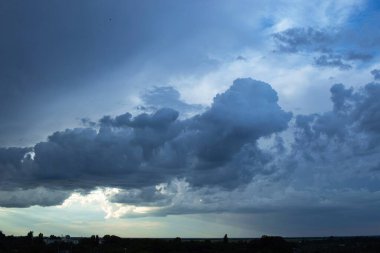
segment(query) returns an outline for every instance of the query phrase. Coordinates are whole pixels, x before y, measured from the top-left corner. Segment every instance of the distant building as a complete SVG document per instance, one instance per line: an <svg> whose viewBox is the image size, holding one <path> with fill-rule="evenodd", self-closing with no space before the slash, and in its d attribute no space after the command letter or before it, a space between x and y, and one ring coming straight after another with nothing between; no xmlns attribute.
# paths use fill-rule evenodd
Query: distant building
<svg viewBox="0 0 380 253"><path fill-rule="evenodd" d="M61 242L61 238L45 238L43 239L45 244L50 245L48 244L52 244L56 242Z"/></svg>
<svg viewBox="0 0 380 253"><path fill-rule="evenodd" d="M79 244L79 240L72 238L68 235L66 235L66 236L62 238L62 241L66 243L68 243L75 244L75 245Z"/></svg>
<svg viewBox="0 0 380 253"><path fill-rule="evenodd" d="M47 238L44 238L44 240L45 244L49 245L50 244L64 242L64 243L68 243L76 245L79 244L79 240L74 238L72 238L68 235L67 235L64 237Z"/></svg>

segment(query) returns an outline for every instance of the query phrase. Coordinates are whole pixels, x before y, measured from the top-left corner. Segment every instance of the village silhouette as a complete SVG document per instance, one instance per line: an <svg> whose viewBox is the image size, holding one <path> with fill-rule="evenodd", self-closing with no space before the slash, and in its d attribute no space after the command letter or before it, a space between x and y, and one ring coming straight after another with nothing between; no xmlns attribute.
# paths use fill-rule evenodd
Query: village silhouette
<svg viewBox="0 0 380 253"><path fill-rule="evenodd" d="M6 235L0 231L0 253L89 253L185 253L249 253L320 253L324 252L333 253L352 253L357 252L370 253L380 252L380 236L343 237L285 238L278 236L267 236L265 235L260 238L229 238L227 234L220 238L162 238L158 239L150 238L123 238L113 235L106 235L102 237L95 235L88 237L54 236L55 235L45 236L41 233L35 236L33 231L28 232L26 236L20 236Z"/></svg>

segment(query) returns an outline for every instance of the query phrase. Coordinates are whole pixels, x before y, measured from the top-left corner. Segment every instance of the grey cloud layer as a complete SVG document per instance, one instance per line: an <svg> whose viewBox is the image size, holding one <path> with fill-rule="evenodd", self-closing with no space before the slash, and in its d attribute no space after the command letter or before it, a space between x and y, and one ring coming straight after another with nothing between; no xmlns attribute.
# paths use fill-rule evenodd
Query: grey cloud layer
<svg viewBox="0 0 380 253"><path fill-rule="evenodd" d="M314 65L322 67L335 67L344 70L348 70L352 68L354 64L358 65L367 63L373 60L377 57L379 50L377 46L373 45L364 47L361 41L368 41L376 39L376 35L369 33L362 33L360 36L356 34L354 35L348 30L326 29L320 30L309 27L307 28L298 27L294 28L291 28L281 32L273 34L273 38L278 52L293 53L301 53L312 54Z"/></svg>
<svg viewBox="0 0 380 253"><path fill-rule="evenodd" d="M197 187L213 186L232 189L248 183L255 174L262 172L264 165L269 159L257 146L257 139L285 130L292 114L285 112L277 105L278 98L276 93L268 84L247 78L235 80L232 86L225 92L216 96L211 107L203 113L185 120L178 120L179 112L168 108L163 108L152 114L143 113L134 117L128 113L115 117L105 116L99 122L99 130L92 128L67 129L49 136L47 141L36 144L33 148L33 156L25 154L32 149L15 148L11 149L1 149L0 172L2 176L0 180L2 187L6 186L7 190L18 189L30 189L41 187L64 190L89 190L99 187L111 186L126 189L151 187L178 178L186 178L191 185ZM250 164L248 160L255 161Z"/></svg>

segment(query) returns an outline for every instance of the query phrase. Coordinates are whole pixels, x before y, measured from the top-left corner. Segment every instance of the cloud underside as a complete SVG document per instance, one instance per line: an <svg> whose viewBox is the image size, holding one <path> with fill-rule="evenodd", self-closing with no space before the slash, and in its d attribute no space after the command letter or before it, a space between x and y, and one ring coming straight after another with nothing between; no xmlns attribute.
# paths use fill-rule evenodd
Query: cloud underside
<svg viewBox="0 0 380 253"><path fill-rule="evenodd" d="M84 195L98 188L118 188L117 192L108 196L110 202L151 208L151 212L142 215L158 215L211 212L255 212L320 208L331 210L342 208L352 208L364 202L366 207L377 208L375 200L379 194L380 150L380 84L371 83L356 91L338 83L331 88L332 110L323 114L297 115L284 111L278 104L277 94L269 84L248 78L234 80L233 86L223 93L216 95L211 106L202 113L186 118L179 117L180 113L199 108L180 101L178 92L170 87L156 88L148 92L143 99L146 106L154 106L156 111L133 116L127 113L114 117L106 116L84 128L69 129L52 134L47 140L29 148L0 148L0 207L27 207L33 205L47 206L60 204L74 192L79 192ZM162 96L169 96L170 100L163 100ZM125 211L122 215L133 215ZM175 109L167 107L173 104ZM169 101L161 106L162 101Z"/></svg>

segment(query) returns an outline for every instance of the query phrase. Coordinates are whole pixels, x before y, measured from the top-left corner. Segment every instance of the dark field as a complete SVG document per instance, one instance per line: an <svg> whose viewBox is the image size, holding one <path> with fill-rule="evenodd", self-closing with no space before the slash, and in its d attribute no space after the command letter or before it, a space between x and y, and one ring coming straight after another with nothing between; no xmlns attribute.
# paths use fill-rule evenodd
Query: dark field
<svg viewBox="0 0 380 253"><path fill-rule="evenodd" d="M351 253L380 252L380 237L375 236L367 237L330 237L308 238L285 238L273 236L264 236L260 238L238 238L230 239L226 237L218 239L198 239L194 238L190 239L183 239L179 238L169 239L139 239L123 238L107 235L102 238L95 236L88 238L71 238L67 236L63 238L53 236L45 237L41 234L35 238L31 232L26 236L20 236L20 237L0 235L0 253L36 253L40 252L59 253L115 253L117 252L124 253L128 252L133 253L201 253L226 252L241 253L250 252L254 253L291 252L303 252L307 253L328 252Z"/></svg>

